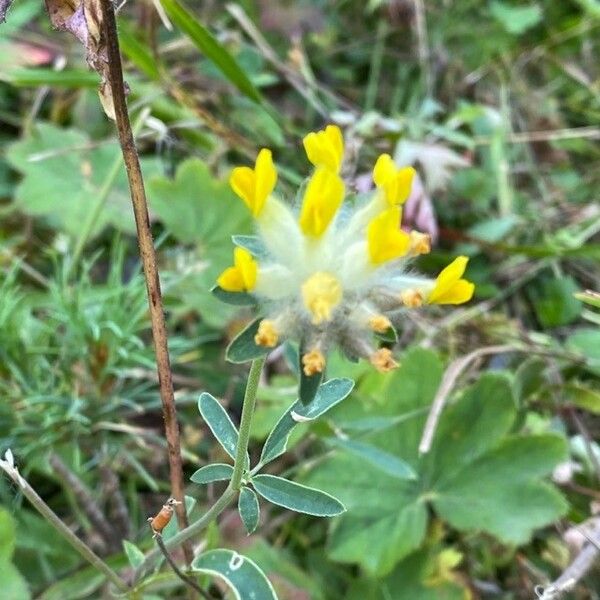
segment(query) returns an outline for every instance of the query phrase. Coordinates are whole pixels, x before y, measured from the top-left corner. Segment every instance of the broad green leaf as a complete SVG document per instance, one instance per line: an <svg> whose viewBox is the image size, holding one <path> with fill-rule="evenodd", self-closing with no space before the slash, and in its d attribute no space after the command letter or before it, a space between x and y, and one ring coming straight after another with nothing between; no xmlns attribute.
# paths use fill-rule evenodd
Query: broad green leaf
<svg viewBox="0 0 600 600"><path fill-rule="evenodd" d="M238 442L238 431L225 410L219 402L208 392L205 392L200 395L198 402L198 408L203 418L217 440L228 454L231 458L235 458L237 444Z"/></svg>
<svg viewBox="0 0 600 600"><path fill-rule="evenodd" d="M250 216L243 204L233 193L226 182L214 178L205 163L197 159L189 159L182 162L178 168L174 180L163 176L151 178L148 184L148 195L151 209L175 238L185 245L193 245L194 249L190 256L189 274L168 291L185 305L199 311L209 325L221 328L233 315L235 310L207 292L214 287L219 274L233 262L233 247L230 240L233 233L249 231L250 225Z"/></svg>
<svg viewBox="0 0 600 600"><path fill-rule="evenodd" d="M261 496L273 503L297 512L324 517L335 516L341 514L346 510L344 506L339 500L323 491L300 484L276 476L263 474L254 476L251 481L255 489Z"/></svg>
<svg viewBox="0 0 600 600"><path fill-rule="evenodd" d="M348 396L353 389L354 383L351 379L336 378L328 381L321 385L312 403L307 406L297 401L283 414L267 438L261 454L260 463L264 464L273 460L285 452L290 434L294 427L300 422L311 421L317 419Z"/></svg>
<svg viewBox="0 0 600 600"><path fill-rule="evenodd" d="M563 384L562 389L569 397L571 402L576 406L597 415L600 415L600 391L584 384L577 382Z"/></svg>
<svg viewBox="0 0 600 600"><path fill-rule="evenodd" d="M582 309L582 304L574 295L579 289L574 279L568 275L559 279L543 278L528 286L527 290L532 301L538 319L544 327L555 327L569 324L578 318Z"/></svg>
<svg viewBox="0 0 600 600"><path fill-rule="evenodd" d="M221 301L234 306L255 306L257 302L256 298L251 294L243 292L231 292L224 290L219 286L214 286L211 290L212 294Z"/></svg>
<svg viewBox="0 0 600 600"><path fill-rule="evenodd" d="M8 146L6 155L9 163L24 176L16 191L14 205L18 210L36 217L44 217L51 226L77 237L92 207L109 180L109 175L116 161L120 160L121 152L117 142L93 144L86 134L73 128L65 129L46 123L38 123L30 135ZM135 228L125 170L121 165L115 181L110 185L106 202L92 229L92 236L100 233L104 227L110 225L120 230L133 233ZM158 170L158 161L145 159L141 162L145 176L150 176Z"/></svg>
<svg viewBox="0 0 600 600"><path fill-rule="evenodd" d="M584 356L586 360L586 366L588 370L596 374L600 375L600 329L584 328L576 331L567 338L565 344L568 349Z"/></svg>
<svg viewBox="0 0 600 600"><path fill-rule="evenodd" d="M15 540L15 525L13 519L8 511L3 508L0 508L0 539L2 540L2 544L0 544L0 563L8 562L11 558L14 550Z"/></svg>
<svg viewBox="0 0 600 600"><path fill-rule="evenodd" d="M234 593L237 600L278 600L273 587L260 568L250 559L230 550L219 549L200 554L192 563L192 570L216 576L224 580Z"/></svg>
<svg viewBox="0 0 600 600"><path fill-rule="evenodd" d="M259 523L260 517L260 511L258 499L253 490L247 487L242 487L238 499L238 510L245 528L248 534L254 533Z"/></svg>
<svg viewBox="0 0 600 600"><path fill-rule="evenodd" d="M136 568L142 564L145 558L144 554L136 545L131 542L127 540L122 541L125 553L132 568L136 569Z"/></svg>
<svg viewBox="0 0 600 600"><path fill-rule="evenodd" d="M9 512L0 507L0 582L2 585L2 590L1 597L9 599L28 600L31 596L25 580L11 561L15 545L16 528L12 517Z"/></svg>
<svg viewBox="0 0 600 600"><path fill-rule="evenodd" d="M356 582L349 586L350 590L344 600L391 600L464 600L471 597L470 592L453 570L462 556L450 547L440 551L435 548L419 551L410 555L400 562L394 570L387 577L376 580L370 580L362 576Z"/></svg>
<svg viewBox="0 0 600 600"><path fill-rule="evenodd" d="M228 79L246 96L257 103L261 103L261 95L248 78L228 51L199 21L182 3L175 0L159 0L168 16L175 25L184 32L202 53L217 66L224 76Z"/></svg>
<svg viewBox="0 0 600 600"><path fill-rule="evenodd" d="M557 464L566 458L566 444L562 437L555 435L540 435L536 436L510 436L504 439L499 446L489 451L453 477L433 487L433 505L438 514L456 528L463 530L484 530L506 543L522 544L528 541L534 529L545 525L563 514L567 508L567 503L555 488L537 479L550 473Z"/></svg>
<svg viewBox="0 0 600 600"><path fill-rule="evenodd" d="M557 436L510 435L517 416L511 380L503 374L486 374L443 411L429 454L420 457L418 448L427 412L441 378L441 365L433 353L419 349L408 352L403 359L400 368L385 381L385 386L373 390L373 398L385 397L385 404L344 404L335 413L340 422L352 422L348 415L352 413L355 421L387 418L394 423L392 427L378 429L361 436L361 440L405 462L417 475L417 480L399 480L379 469L365 468L365 460L349 454L337 454L320 464L310 475L306 482L339 497L349 510L332 527L328 548L329 555L335 560L360 563L368 572L378 576L387 575L398 562L422 546L431 510L459 530L487 532L508 543L520 543L529 539L533 530L554 520L564 513L566 505L554 488L541 480L565 455L564 442ZM368 389L363 382L355 394L359 397Z"/></svg>
<svg viewBox="0 0 600 600"><path fill-rule="evenodd" d="M417 475L410 465L393 455L368 444L349 439L335 438L330 438L326 441L329 445L340 448L362 459L387 474L399 479L416 479Z"/></svg>
<svg viewBox="0 0 600 600"><path fill-rule="evenodd" d="M190 478L194 483L202 484L206 484L218 481L226 481L230 480L233 473L233 466L226 464L218 463L204 466L197 470Z"/></svg>
<svg viewBox="0 0 600 600"><path fill-rule="evenodd" d="M538 24L543 18L541 7L536 2L528 5L516 5L503 1L497 0L491 3L490 9L492 14L502 25L507 32L515 35L519 35Z"/></svg>
<svg viewBox="0 0 600 600"><path fill-rule="evenodd" d="M229 345L226 350L226 358L229 362L236 363L242 363L251 361L266 355L273 349L257 345L254 340L256 334L257 334L261 318L258 318L251 323L241 332L237 336Z"/></svg>

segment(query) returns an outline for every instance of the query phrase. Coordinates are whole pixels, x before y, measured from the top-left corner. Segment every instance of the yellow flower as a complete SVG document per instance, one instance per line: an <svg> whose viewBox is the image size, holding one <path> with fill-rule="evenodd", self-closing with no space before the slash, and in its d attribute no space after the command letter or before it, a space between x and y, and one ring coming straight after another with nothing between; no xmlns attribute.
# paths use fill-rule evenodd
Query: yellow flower
<svg viewBox="0 0 600 600"><path fill-rule="evenodd" d="M254 217L258 217L263 209L266 200L273 191L277 180L277 172L273 163L271 151L267 149L262 149L259 153L256 160L254 169L245 166L234 168L230 176L230 184L235 193L243 200L250 210Z"/></svg>
<svg viewBox="0 0 600 600"><path fill-rule="evenodd" d="M369 258L374 265L379 265L385 262L402 257L408 252L410 245L410 235L400 229L401 208L397 207L393 207L386 210L376 217L372 219L367 228L367 238Z"/></svg>
<svg viewBox="0 0 600 600"><path fill-rule="evenodd" d="M335 173L339 173L344 152L344 144L342 134L338 126L332 125L328 125L324 130L310 133L303 139L303 143L308 159L314 166L318 167L323 166Z"/></svg>
<svg viewBox="0 0 600 600"><path fill-rule="evenodd" d="M373 172L373 179L377 187L383 191L387 202L389 206L395 206L404 203L409 196L415 171L412 167L397 168L393 160L389 154L381 154L376 162Z"/></svg>
<svg viewBox="0 0 600 600"><path fill-rule="evenodd" d="M305 306L312 315L312 323L317 325L331 320L332 315L332 311L341 301L343 292L342 287L338 279L330 273L324 272L316 272L303 283L301 287L302 298Z"/></svg>
<svg viewBox="0 0 600 600"><path fill-rule="evenodd" d="M308 183L304 196L300 219L300 226L304 234L319 238L322 235L337 212L343 200L345 190L343 182L337 174L323 167L318 167Z"/></svg>
<svg viewBox="0 0 600 600"><path fill-rule="evenodd" d="M435 285L428 297L427 302L431 304L460 304L469 301L473 295L474 291L474 284L462 278L468 262L468 258L464 256L459 256L455 260L442 270L435 281Z"/></svg>
<svg viewBox="0 0 600 600"><path fill-rule="evenodd" d="M250 253L243 248L237 247L234 250L234 266L228 268L221 274L217 280L218 285L225 291L234 292L245 292L253 290L256 284L258 267L257 263Z"/></svg>

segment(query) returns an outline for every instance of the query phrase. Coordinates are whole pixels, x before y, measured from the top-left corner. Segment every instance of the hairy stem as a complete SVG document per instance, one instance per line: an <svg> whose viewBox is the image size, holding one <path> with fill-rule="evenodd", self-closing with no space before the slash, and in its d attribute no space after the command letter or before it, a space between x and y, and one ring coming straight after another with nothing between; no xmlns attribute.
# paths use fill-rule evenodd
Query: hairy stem
<svg viewBox="0 0 600 600"><path fill-rule="evenodd" d="M35 508L54 528L79 554L93 566L103 573L119 590L125 592L129 590L127 584L119 577L115 571L98 556L80 539L71 530L52 510L22 476L12 462L12 453L9 460L7 455L7 460L0 460L0 469L4 470L17 486L23 494Z"/></svg>
<svg viewBox="0 0 600 600"><path fill-rule="evenodd" d="M229 484L224 492L205 514L189 526L163 543L167 550L172 550L200 532L222 513L236 496L241 484L245 466L253 415L256 403L256 397L265 358L254 360L251 366L246 386L241 418L239 435L233 474ZM160 554L156 549L148 554L146 558L136 571L134 578L136 582L150 568L154 565Z"/></svg>
<svg viewBox="0 0 600 600"><path fill-rule="evenodd" d="M108 75L114 106L118 134L126 168L136 225L140 252L147 289L152 329L167 443L172 497L182 502L175 508L180 529L187 527L187 516L185 510L183 476L179 430L177 419L166 328L159 277L156 261L156 257L151 230L143 178L128 113L114 9L111 0L101 0L103 28L107 46L108 64ZM191 548L184 546L186 558L190 563L192 556Z"/></svg>

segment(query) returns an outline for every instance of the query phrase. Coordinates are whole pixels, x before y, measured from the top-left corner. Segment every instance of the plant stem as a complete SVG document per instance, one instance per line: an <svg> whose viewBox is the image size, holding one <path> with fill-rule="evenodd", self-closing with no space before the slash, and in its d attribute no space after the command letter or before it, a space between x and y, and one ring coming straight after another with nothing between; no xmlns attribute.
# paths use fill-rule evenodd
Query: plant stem
<svg viewBox="0 0 600 600"><path fill-rule="evenodd" d="M120 171L123 160L122 154L119 152L111 165L102 187L99 192L94 205L89 212L76 241L72 259L69 270L71 272L76 268L84 248L99 217L106 204L111 190ZM133 126L132 132L134 137L139 134L150 112L146 107L140 114Z"/></svg>
<svg viewBox="0 0 600 600"><path fill-rule="evenodd" d="M244 398L239 430L239 435L234 464L234 469L229 486L235 491L239 490L246 462L246 458L253 414L255 409L257 392L263 367L265 362L265 358L261 358L253 361L249 373Z"/></svg>
<svg viewBox="0 0 600 600"><path fill-rule="evenodd" d="M236 496L239 490L246 462L246 457L249 441L252 419L256 403L256 397L265 358L253 360L248 377L243 404L239 435L232 477L228 486L224 492L205 514L192 524L164 542L165 549L170 550L180 545L201 531L220 515ZM138 580L156 561L160 554L156 549L147 555L144 561L135 572L134 581Z"/></svg>
<svg viewBox="0 0 600 600"><path fill-rule="evenodd" d="M156 261L156 257L150 225L143 177L128 114L114 8L111 0L101 0L102 21L107 48L108 64L108 77L112 95L119 138L127 173L138 237L138 241L147 290L160 390L167 443L172 497L181 502L176 508L177 519L181 530L185 529L188 523L185 509L183 476L179 429L177 419L166 328L159 277ZM186 545L184 549L187 561L191 563L192 555L191 549Z"/></svg>
<svg viewBox="0 0 600 600"><path fill-rule="evenodd" d="M109 580L121 591L125 592L129 590L127 584L119 577L115 571L98 556L80 539L69 528L52 510L37 493L18 471L16 467L7 460L0 460L0 469L4 470L36 509L55 529L83 558L100 571L104 573Z"/></svg>

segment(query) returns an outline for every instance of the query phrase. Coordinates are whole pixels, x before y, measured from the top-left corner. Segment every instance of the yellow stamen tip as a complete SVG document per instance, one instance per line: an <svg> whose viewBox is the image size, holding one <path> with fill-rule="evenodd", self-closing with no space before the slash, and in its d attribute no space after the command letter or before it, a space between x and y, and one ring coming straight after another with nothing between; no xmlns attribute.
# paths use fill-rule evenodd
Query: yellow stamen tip
<svg viewBox="0 0 600 600"><path fill-rule="evenodd" d="M303 283L301 288L304 305L312 315L312 320L313 324L317 325L331 320L333 310L340 302L342 298L342 287L338 279L330 273L324 272L316 272Z"/></svg>
<svg viewBox="0 0 600 600"><path fill-rule="evenodd" d="M415 255L428 254L431 250L431 236L417 231L410 231L410 250L411 254Z"/></svg>
<svg viewBox="0 0 600 600"><path fill-rule="evenodd" d="M422 294L420 291L413 289L409 289L401 292L401 300L404 305L410 308L416 308L422 306L424 299Z"/></svg>
<svg viewBox="0 0 600 600"><path fill-rule="evenodd" d="M391 350L387 348L382 348L371 354L370 361L373 365L379 372L384 373L388 372L398 367L398 363L394 359Z"/></svg>
<svg viewBox="0 0 600 600"><path fill-rule="evenodd" d="M317 349L313 349L303 355L302 358L303 371L305 375L309 377L324 371L326 363L325 357L321 351Z"/></svg>
<svg viewBox="0 0 600 600"><path fill-rule="evenodd" d="M272 320L264 319L259 324L257 333L254 338L255 343L260 346L269 347L275 347L279 340L279 334Z"/></svg>
<svg viewBox="0 0 600 600"><path fill-rule="evenodd" d="M383 315L375 315L370 318L368 323L370 328L377 333L384 333L392 326L391 322L387 316Z"/></svg>

